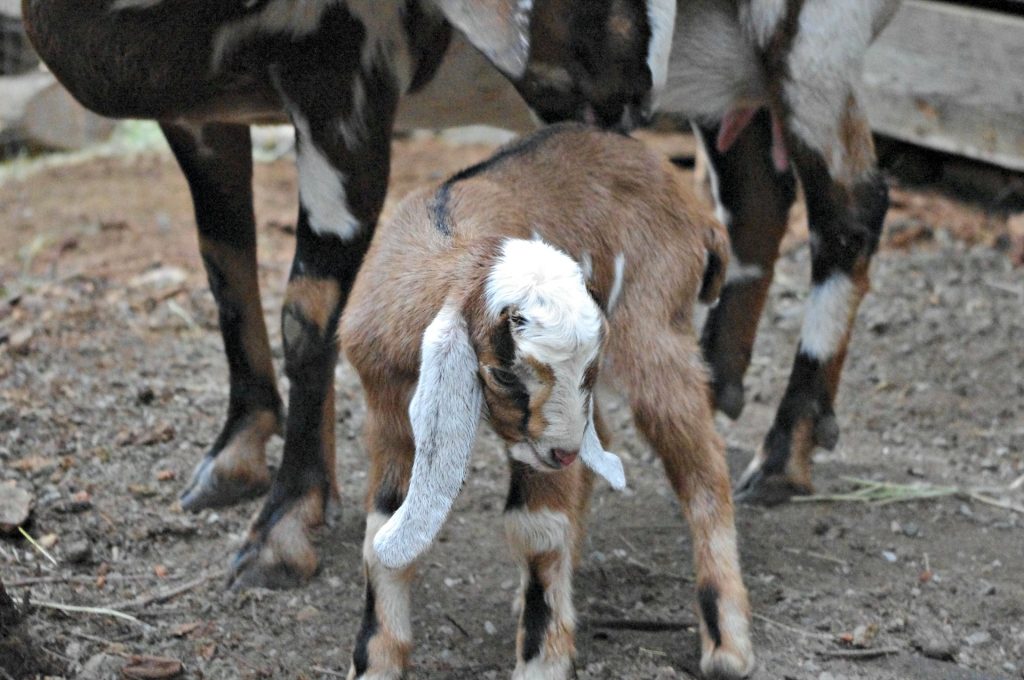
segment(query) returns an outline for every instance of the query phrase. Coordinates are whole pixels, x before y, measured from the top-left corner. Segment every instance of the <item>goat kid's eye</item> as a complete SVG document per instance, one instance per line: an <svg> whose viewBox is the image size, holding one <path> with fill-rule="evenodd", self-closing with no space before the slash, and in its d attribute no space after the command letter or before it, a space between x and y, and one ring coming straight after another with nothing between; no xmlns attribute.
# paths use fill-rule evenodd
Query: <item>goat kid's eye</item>
<svg viewBox="0 0 1024 680"><path fill-rule="evenodd" d="M505 369L495 368L491 368L490 373L497 383L506 388L512 388L517 386L518 382L518 377L512 372Z"/></svg>

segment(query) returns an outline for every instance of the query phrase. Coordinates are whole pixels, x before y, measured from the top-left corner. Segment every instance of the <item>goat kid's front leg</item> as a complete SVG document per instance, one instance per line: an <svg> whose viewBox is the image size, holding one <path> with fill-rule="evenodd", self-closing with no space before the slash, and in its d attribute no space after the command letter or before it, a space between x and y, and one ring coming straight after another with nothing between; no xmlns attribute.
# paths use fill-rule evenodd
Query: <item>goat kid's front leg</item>
<svg viewBox="0 0 1024 680"><path fill-rule="evenodd" d="M749 632L750 616L748 596L740 573L730 487L723 442L715 430L707 386L708 378L695 337L676 330L667 322L664 328L649 319L623 319L611 336L609 362L628 394L637 426L662 460L666 473L690 525L696 571L702 653L700 668L707 678L741 679L752 673L755 663Z"/></svg>
<svg viewBox="0 0 1024 680"><path fill-rule="evenodd" d="M765 441L737 484L737 498L774 502L795 493L812 493L812 456L815 446L833 449L840 433L833 406L858 306L870 287L869 274L870 261L878 245L888 204L888 186L876 170L873 141L868 123L852 93L832 94L837 110L830 125L824 118L807 118L814 108L794 109L787 124L786 142L804 189L807 206L811 245L812 288L806 306L799 344L788 385ZM798 93L789 98L800 102Z"/></svg>
<svg viewBox="0 0 1024 680"><path fill-rule="evenodd" d="M408 666L412 643L410 604L410 587L415 574L415 563L400 569L389 569L380 563L373 545L376 534L401 505L408 491L415 448L408 422L404 417L404 399L396 394L384 404L368 393L369 407L367 413L365 429L371 464L366 500L367 516L363 553L365 584L365 606L352 657L348 680L399 680Z"/></svg>
<svg viewBox="0 0 1024 680"><path fill-rule="evenodd" d="M163 131L187 179L192 194L202 256L211 289L218 307L218 317L229 368L230 385L228 414L220 434L197 467L181 498L182 508L193 511L229 505L264 494L272 482L265 455L265 442L282 428L282 405L277 389L257 279L256 233L253 211L251 142L247 125L175 123L162 125Z"/></svg>
<svg viewBox="0 0 1024 680"><path fill-rule="evenodd" d="M514 608L519 620L516 644L517 658L512 680L564 680L572 675L575 653L575 611L572 601L572 577L582 539L582 512L586 507L593 481L593 475L579 463L559 472L540 472L523 463L512 461L510 489L505 510L506 537L520 568L521 582Z"/></svg>
<svg viewBox="0 0 1024 680"><path fill-rule="evenodd" d="M334 412L334 372L339 352L336 335L338 322L383 204L389 169L390 135L399 89L398 81L378 61L383 53L376 50L368 60L351 63L328 40L321 44L317 41L296 50L295 62L273 69L276 84L296 129L298 178L300 199L296 250L282 312L285 371L291 383L282 464L263 507L253 522L246 540L232 562L232 586L286 587L299 584L313 576L319 563L310 532L325 520L328 503L339 500L335 472ZM348 72L351 88L339 86Z"/></svg>

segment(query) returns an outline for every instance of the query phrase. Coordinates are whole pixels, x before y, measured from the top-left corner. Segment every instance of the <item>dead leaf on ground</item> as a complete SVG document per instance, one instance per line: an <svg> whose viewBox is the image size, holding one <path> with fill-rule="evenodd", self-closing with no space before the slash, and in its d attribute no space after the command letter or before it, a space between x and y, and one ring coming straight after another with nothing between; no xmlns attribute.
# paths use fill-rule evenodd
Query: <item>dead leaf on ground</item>
<svg viewBox="0 0 1024 680"><path fill-rule="evenodd" d="M204 623L201 621L194 621L192 622L184 623L175 625L169 630L169 634L173 637L181 638L189 635L198 629Z"/></svg>
<svg viewBox="0 0 1024 680"><path fill-rule="evenodd" d="M46 457L39 455L31 455L16 460L11 463L11 468L20 471L33 473L55 467L59 464L58 458Z"/></svg>
<svg viewBox="0 0 1024 680"><path fill-rule="evenodd" d="M133 680L159 680L173 678L180 676L184 670L181 662L175 659L164 657L134 655L129 657L128 662L121 670L122 676Z"/></svg>

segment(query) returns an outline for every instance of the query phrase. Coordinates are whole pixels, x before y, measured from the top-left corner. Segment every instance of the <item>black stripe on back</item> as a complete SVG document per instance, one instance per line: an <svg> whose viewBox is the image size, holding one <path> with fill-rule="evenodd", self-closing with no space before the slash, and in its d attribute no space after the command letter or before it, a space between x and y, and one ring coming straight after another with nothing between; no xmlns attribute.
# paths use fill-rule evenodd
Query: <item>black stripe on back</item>
<svg viewBox="0 0 1024 680"><path fill-rule="evenodd" d="M456 183L479 176L511 159L525 155L537 149L553 136L565 132L583 130L583 126L573 123L565 123L546 127L535 133L518 139L506 145L488 159L459 171L448 179L439 187L430 204L430 211L435 227L441 233L447 236L451 236L453 225L449 205L451 187Z"/></svg>

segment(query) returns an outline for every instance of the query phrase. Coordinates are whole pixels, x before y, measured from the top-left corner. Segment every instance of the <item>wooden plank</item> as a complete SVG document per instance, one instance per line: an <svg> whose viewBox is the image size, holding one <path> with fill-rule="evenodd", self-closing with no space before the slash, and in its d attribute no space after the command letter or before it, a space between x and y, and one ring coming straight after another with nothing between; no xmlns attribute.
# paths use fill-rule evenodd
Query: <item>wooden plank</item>
<svg viewBox="0 0 1024 680"><path fill-rule="evenodd" d="M862 97L873 127L878 132L908 142L1024 171L1024 19L1016 16L926 0L905 0L903 6L866 56Z"/></svg>

